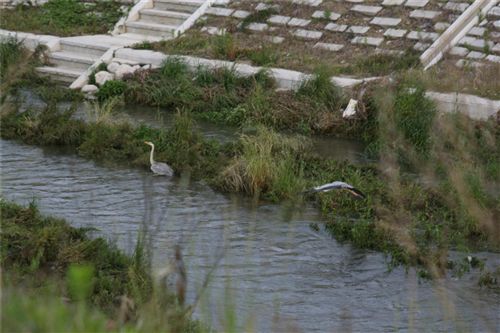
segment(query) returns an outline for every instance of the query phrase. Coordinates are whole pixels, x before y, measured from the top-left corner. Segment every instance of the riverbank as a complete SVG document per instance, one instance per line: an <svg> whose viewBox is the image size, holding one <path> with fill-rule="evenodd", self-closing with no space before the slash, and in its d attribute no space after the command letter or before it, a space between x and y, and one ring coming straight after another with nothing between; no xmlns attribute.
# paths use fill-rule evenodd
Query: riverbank
<svg viewBox="0 0 500 333"><path fill-rule="evenodd" d="M498 250L498 226L493 218L497 212L496 185L498 181L499 157L496 148L498 138L496 126L490 122L475 122L458 115L437 115L432 103L425 96L425 86L404 78L369 89L365 94L364 111L351 121L342 119L339 111L343 98L320 71L311 81L306 81L298 92L281 95L272 90L272 82L263 72L249 79L241 79L229 71L200 70L192 74L181 61L168 60L158 71L143 71L120 83L121 89L101 98L100 112L109 108L111 98L122 98L129 103L138 103L180 109L174 127L168 130L154 129L144 126L136 128L129 125L103 121L99 117L88 123L72 118L72 111L59 112L54 102L42 112L30 111L19 115L15 107L2 111L2 138L19 139L31 144L53 144L67 146L86 158L121 162L147 168L148 153L143 141L153 141L157 146L157 159L170 163L178 175L187 175L192 179L204 179L216 189L229 192L243 192L257 200L290 201L299 203L304 199L298 194L307 188L335 180L343 180L361 189L368 196L366 200L355 200L347 193L338 192L305 197L321 207L327 226L338 239L348 240L359 247L376 249L390 254L394 263L421 264L435 276L443 275L448 266L447 251L451 248L459 248L466 252L475 249ZM311 113L333 118L328 133L347 137L355 133L369 143L367 151L378 160L375 165L364 167L329 160L310 154L306 140L296 133L315 133L317 119L310 117ZM193 130L193 115L244 127L244 135L235 143L223 145L205 140ZM286 103L284 115L276 111L280 103ZM288 134L276 133L276 128ZM299 111L296 118L289 115Z"/></svg>
<svg viewBox="0 0 500 333"><path fill-rule="evenodd" d="M7 331L23 331L35 328L44 331L103 331L116 332L126 330L132 332L166 331L171 332L203 332L208 330L190 319L190 310L179 304L178 297L184 297L166 290L164 285L157 285L148 262L146 245L140 240L132 257L127 256L103 239L88 236L89 229L70 227L67 222L61 219L41 215L33 202L26 208L2 199L0 203L2 238L2 283L3 287L2 304L2 328Z"/></svg>

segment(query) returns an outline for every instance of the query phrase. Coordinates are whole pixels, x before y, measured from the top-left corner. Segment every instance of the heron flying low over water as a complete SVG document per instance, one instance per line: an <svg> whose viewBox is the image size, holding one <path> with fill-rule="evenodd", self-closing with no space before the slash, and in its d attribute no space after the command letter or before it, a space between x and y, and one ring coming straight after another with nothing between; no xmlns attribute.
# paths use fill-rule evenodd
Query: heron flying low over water
<svg viewBox="0 0 500 333"><path fill-rule="evenodd" d="M337 189L342 189L346 190L356 197L359 198L365 198L366 196L360 191L351 185L344 182L339 181L336 181L329 183L312 188L309 192L326 192Z"/></svg>
<svg viewBox="0 0 500 333"><path fill-rule="evenodd" d="M154 161L153 154L154 156L154 149L155 147L153 143L148 141L143 142L151 147L150 158L151 167L150 167L152 172L157 175L172 176L174 174L173 170L170 166L165 163L159 162Z"/></svg>

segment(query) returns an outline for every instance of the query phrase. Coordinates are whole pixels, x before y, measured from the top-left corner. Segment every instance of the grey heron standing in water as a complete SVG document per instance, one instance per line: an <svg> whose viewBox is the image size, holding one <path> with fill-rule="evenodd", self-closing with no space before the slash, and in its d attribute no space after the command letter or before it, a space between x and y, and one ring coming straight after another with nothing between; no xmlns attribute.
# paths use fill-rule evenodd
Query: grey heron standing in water
<svg viewBox="0 0 500 333"><path fill-rule="evenodd" d="M143 142L151 147L150 158L151 167L150 167L152 172L157 175L172 176L174 174L173 170L170 166L165 163L159 162L154 161L153 154L154 156L154 151L155 147L153 143L148 141Z"/></svg>
<svg viewBox="0 0 500 333"><path fill-rule="evenodd" d="M362 199L366 197L363 193L351 185L344 182L338 181L333 181L335 182L328 183L323 185L317 186L308 191L309 192L326 192L337 189L342 189L346 190L356 197Z"/></svg>

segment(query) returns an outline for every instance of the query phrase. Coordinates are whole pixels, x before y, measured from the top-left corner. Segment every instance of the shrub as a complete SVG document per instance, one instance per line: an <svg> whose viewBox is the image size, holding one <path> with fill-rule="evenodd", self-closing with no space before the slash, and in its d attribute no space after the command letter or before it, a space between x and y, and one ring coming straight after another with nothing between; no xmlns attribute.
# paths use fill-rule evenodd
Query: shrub
<svg viewBox="0 0 500 333"><path fill-rule="evenodd" d="M108 80L102 85L96 95L99 101L104 101L110 98L123 95L127 87L126 83L116 80Z"/></svg>
<svg viewBox="0 0 500 333"><path fill-rule="evenodd" d="M420 153L427 153L430 147L431 140L430 137L430 132L436 113L435 105L425 95L425 91L423 87L419 85L410 88L408 85L403 85L396 94L394 107L396 126L402 133L405 139Z"/></svg>

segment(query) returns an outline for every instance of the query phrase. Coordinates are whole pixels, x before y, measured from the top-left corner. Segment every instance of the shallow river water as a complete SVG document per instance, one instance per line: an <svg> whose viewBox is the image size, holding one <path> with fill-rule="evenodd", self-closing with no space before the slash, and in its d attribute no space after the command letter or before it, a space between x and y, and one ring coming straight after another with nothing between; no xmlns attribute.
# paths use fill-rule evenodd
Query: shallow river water
<svg viewBox="0 0 500 333"><path fill-rule="evenodd" d="M314 231L310 223L322 224L317 210L311 207L292 207L253 202L250 198L217 193L201 182L191 182L187 179L155 177L148 171L94 163L58 149L33 147L12 141L1 140L1 190L4 198L20 203L36 200L42 212L64 218L74 226L94 227L96 235L107 237L128 253L133 251L139 232L145 230L150 239L154 269L160 269L169 262L176 244L181 245L188 274L188 304L196 298L208 274L213 271L209 284L194 315L221 331L226 329L226 312L235 311L239 330L288 332L295 331L307 332L466 331L500 331L500 295L477 286L477 273L470 273L459 279L451 277L437 281L423 281L418 279L414 270L395 269L389 272L383 254L355 249L347 244L340 244L322 230ZM323 156L360 163L366 162L361 144L352 141L316 138L313 143L316 151ZM172 121L171 113L160 113L150 108L127 107L119 114L135 123L169 127ZM202 135L221 141L234 140L235 130L200 122ZM481 253L476 255L485 259L487 267L499 267L500 259L497 254ZM31 105L42 104L27 92ZM82 105L76 115L84 118L85 109Z"/></svg>
<svg viewBox="0 0 500 333"><path fill-rule="evenodd" d="M293 210L288 207L266 204L255 205L249 198L222 195L213 191L206 185L177 178L170 179L152 176L148 171L100 165L60 151L39 148L1 140L1 161L2 191L5 198L21 203L36 199L42 212L65 218L75 226L96 227L98 234L115 241L119 247L131 253L140 229L146 229L151 238L154 268L162 267L171 258L174 245L181 244L188 273L188 303L194 300L208 273L222 255L195 315L222 332L225 327L225 310L234 308L240 330L321 332L444 331L499 331L499 295L476 286L477 274L467 274L462 279L448 278L432 282L419 280L412 268L407 273L401 267L388 272L383 254L354 249L346 244L340 244L323 231L314 231L309 224L320 221L316 211L308 206ZM486 258L488 266L499 266L498 255L481 253L479 257Z"/></svg>

